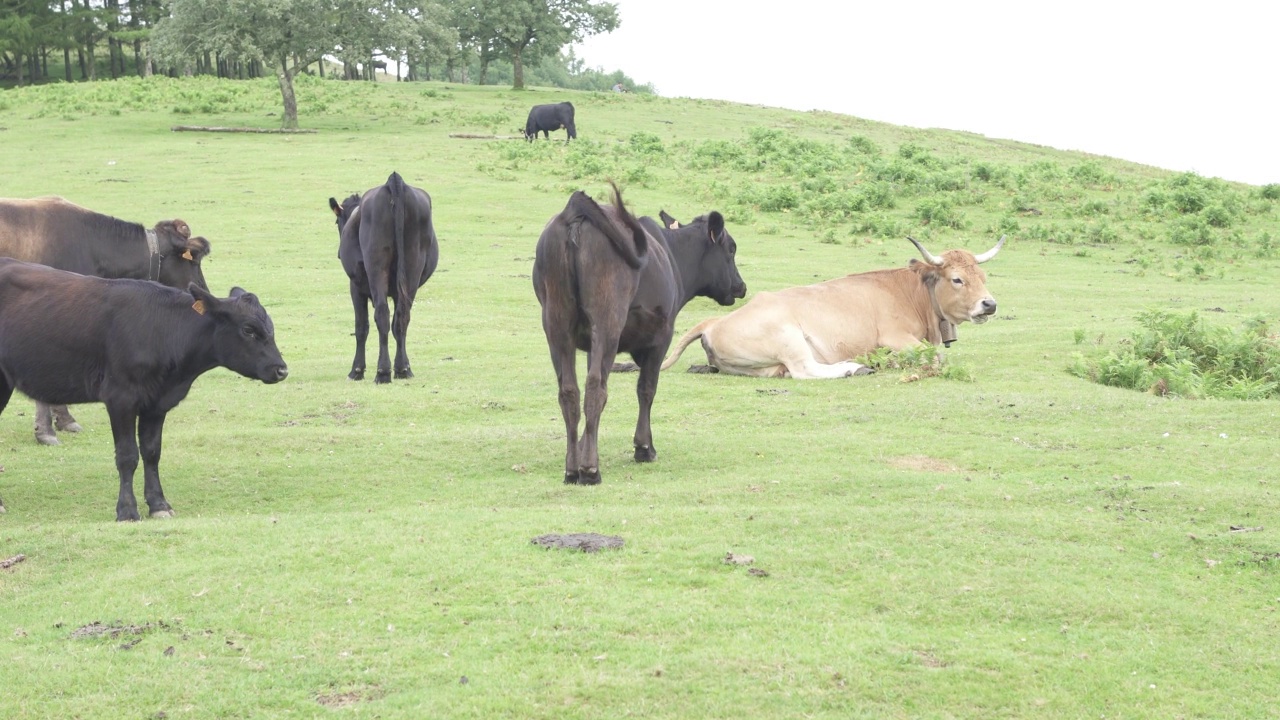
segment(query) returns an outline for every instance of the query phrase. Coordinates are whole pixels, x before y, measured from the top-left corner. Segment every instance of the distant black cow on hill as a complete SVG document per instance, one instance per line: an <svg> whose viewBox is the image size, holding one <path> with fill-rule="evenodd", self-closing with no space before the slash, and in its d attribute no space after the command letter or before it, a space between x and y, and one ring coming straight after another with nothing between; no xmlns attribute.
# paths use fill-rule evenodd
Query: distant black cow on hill
<svg viewBox="0 0 1280 720"><path fill-rule="evenodd" d="M575 112L573 105L567 101L555 104L536 105L532 107L528 116L524 132L526 139L531 142L536 139L538 133L542 131L544 138L549 139L549 132L564 129L568 132L566 141L576 139Z"/></svg>

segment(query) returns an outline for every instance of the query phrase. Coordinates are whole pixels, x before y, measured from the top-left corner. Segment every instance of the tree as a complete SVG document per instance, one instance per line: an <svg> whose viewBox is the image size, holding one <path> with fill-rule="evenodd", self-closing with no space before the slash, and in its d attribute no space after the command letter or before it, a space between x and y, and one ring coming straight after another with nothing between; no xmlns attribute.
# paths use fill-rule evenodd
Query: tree
<svg viewBox="0 0 1280 720"><path fill-rule="evenodd" d="M524 89L524 64L557 54L565 46L579 41L588 36L617 29L619 23L616 3L585 0L477 0L461 4L459 16L462 37L471 37L480 48L489 40L506 52L514 68L513 89Z"/></svg>
<svg viewBox="0 0 1280 720"><path fill-rule="evenodd" d="M16 73L17 84L22 85L27 64L41 52L41 47L49 43L56 35L60 22L51 9L49 3L43 0L0 0L0 55L8 71Z"/></svg>
<svg viewBox="0 0 1280 720"><path fill-rule="evenodd" d="M216 52L226 59L252 62L259 61L276 72L283 100L282 128L298 128L297 104L293 86L294 75L337 48L342 29L340 20L344 11L355 7L355 0L171 0L170 16L160 21L152 35L154 53L167 63L191 63L201 53Z"/></svg>

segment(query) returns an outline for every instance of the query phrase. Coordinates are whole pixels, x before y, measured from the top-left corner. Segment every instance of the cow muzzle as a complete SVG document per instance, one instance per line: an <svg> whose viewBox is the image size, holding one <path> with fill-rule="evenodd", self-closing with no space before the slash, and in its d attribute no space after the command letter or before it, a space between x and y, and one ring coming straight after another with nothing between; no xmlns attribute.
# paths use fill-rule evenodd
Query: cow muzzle
<svg viewBox="0 0 1280 720"><path fill-rule="evenodd" d="M988 297L981 300L970 319L975 324L980 324L984 323L993 317L997 309L997 302L992 298Z"/></svg>
<svg viewBox="0 0 1280 720"><path fill-rule="evenodd" d="M260 379L266 384L274 384L282 381L286 379L288 375L288 370L286 365L278 365L268 369Z"/></svg>

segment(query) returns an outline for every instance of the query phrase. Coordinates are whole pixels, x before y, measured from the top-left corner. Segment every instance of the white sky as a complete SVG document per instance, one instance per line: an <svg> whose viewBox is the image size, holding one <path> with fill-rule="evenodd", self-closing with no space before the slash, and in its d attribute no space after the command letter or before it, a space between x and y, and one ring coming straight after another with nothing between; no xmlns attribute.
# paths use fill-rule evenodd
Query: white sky
<svg viewBox="0 0 1280 720"><path fill-rule="evenodd" d="M1173 170L1256 184L1280 182L1280 1L1203 0L1199 2L1134 0L954 0L615 0L622 26L613 33L589 38L574 49L587 66L623 71L639 83L651 82L662 96L710 98L804 110L828 110L901 125L944 128L1115 157Z"/></svg>

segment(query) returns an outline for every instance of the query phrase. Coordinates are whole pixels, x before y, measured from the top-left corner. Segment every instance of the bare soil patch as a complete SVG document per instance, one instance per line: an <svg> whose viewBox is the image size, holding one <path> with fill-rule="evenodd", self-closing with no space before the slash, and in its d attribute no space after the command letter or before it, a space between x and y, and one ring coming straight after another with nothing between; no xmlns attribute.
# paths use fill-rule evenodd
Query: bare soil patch
<svg viewBox="0 0 1280 720"><path fill-rule="evenodd" d="M118 638L122 635L141 635L158 626L152 623L140 625L127 625L119 622L107 624L96 621L79 627L70 634L71 639L102 637Z"/></svg>
<svg viewBox="0 0 1280 720"><path fill-rule="evenodd" d="M579 550L583 552L597 552L603 549L621 549L624 544L623 538L615 536L609 536L593 533L572 533L568 534L545 534L532 539L531 543L549 549L562 549Z"/></svg>
<svg viewBox="0 0 1280 720"><path fill-rule="evenodd" d="M947 461L922 455L912 455L888 459L888 464L896 468L921 472L936 472L940 473L953 472L962 472L961 468Z"/></svg>

